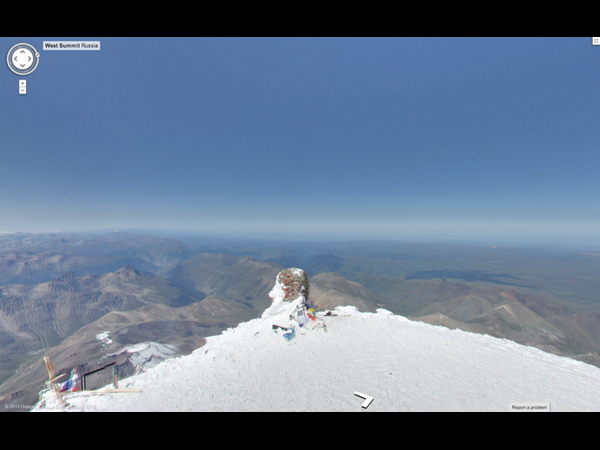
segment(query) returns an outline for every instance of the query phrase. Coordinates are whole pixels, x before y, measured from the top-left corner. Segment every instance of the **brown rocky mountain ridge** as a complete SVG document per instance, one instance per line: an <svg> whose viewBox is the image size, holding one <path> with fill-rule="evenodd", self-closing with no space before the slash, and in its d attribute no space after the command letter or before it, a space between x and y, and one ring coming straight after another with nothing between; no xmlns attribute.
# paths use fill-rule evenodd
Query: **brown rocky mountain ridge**
<svg viewBox="0 0 600 450"><path fill-rule="evenodd" d="M267 294L272 288L277 275L284 267L275 263L262 261L250 256L243 257L221 254L202 253L198 256L169 268L159 271L157 275L164 277L181 286L208 294L215 294L244 303L255 309L258 317L262 311L270 305L271 300Z"/></svg>
<svg viewBox="0 0 600 450"><path fill-rule="evenodd" d="M338 305L352 305L363 311L373 311L378 308L384 308L414 320L455 329L509 339L525 345L536 347L548 352L576 358L600 367L600 359L597 355L600 351L600 314L574 313L563 307L556 306L540 297L520 292L512 288L495 286L483 288L474 287L458 282L444 282L424 280L411 280L406 282L405 290L396 296L393 301L335 273L323 273L311 278L311 299L321 309L331 309Z"/></svg>
<svg viewBox="0 0 600 450"><path fill-rule="evenodd" d="M107 275L78 277L72 273L68 273L50 282L34 285L12 285L0 287L0 358L2 365L0 372L0 398L15 395L15 388L32 402L43 382L45 369L41 370L41 353L61 354L62 349L69 347L69 356L55 360L56 367L81 364L102 355L106 351L96 337L98 333L109 331L118 345L110 349L113 353L117 348L146 341L154 341L177 345L182 353L192 352L204 336L215 334L252 316L254 311L243 303L183 288L162 277L138 271L129 266ZM24 389L23 374L27 374L27 385L36 385L37 389ZM13 375L20 365L19 374Z"/></svg>
<svg viewBox="0 0 600 450"><path fill-rule="evenodd" d="M565 308L553 305L540 297L501 287L475 288L461 283L439 282L426 282L405 293L402 300L404 310L410 310L409 318L433 324L507 339L552 353L575 358L600 367L600 331L598 327L600 315L592 314L573 313Z"/></svg>

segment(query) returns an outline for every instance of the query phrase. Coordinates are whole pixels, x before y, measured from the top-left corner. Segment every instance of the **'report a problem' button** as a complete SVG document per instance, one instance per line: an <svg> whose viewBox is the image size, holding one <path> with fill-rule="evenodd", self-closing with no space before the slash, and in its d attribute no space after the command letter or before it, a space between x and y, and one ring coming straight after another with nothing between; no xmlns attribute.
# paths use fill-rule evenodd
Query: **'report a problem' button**
<svg viewBox="0 0 600 450"><path fill-rule="evenodd" d="M531 402L527 403L509 403L509 412L551 412L551 403L540 403Z"/></svg>

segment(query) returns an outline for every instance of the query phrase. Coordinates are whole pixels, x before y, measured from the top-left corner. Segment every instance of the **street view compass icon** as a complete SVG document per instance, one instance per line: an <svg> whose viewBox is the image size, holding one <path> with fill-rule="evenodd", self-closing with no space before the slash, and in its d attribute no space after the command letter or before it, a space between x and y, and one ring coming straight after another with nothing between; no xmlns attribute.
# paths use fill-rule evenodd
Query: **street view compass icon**
<svg viewBox="0 0 600 450"><path fill-rule="evenodd" d="M12 46L7 55L7 63L10 70L17 75L24 76L31 74L37 68L39 61L39 54L35 48L32 45L23 43Z"/></svg>

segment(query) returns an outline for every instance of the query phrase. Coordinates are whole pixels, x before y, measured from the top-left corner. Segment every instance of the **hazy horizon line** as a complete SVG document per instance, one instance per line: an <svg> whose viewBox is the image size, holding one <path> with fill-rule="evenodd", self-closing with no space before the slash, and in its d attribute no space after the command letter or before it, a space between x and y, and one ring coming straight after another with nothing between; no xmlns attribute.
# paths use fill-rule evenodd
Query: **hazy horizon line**
<svg viewBox="0 0 600 450"><path fill-rule="evenodd" d="M95 234L126 233L176 238L182 238L187 237L232 240L242 240L276 242L364 242L368 241L381 242L426 243L512 247L525 248L529 247L538 248L584 251L600 251L600 242L584 242L584 239L562 239L552 238L548 236L535 238L525 235L520 236L507 234L495 236L475 235L468 238L464 236L441 235L435 233L418 235L410 232L405 235L392 235L372 233L354 233L284 232L225 230L212 230L169 228L109 227L107 228L66 230L26 231L0 231L0 236L21 235L44 235Z"/></svg>

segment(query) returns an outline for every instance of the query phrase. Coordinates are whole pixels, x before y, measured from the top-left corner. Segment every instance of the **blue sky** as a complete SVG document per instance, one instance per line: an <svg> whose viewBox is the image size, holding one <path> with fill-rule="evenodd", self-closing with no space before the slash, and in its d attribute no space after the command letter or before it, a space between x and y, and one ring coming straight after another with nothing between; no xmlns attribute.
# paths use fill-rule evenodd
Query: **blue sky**
<svg viewBox="0 0 600 450"><path fill-rule="evenodd" d="M165 229L287 237L326 237L522 241L600 245L600 47L592 46L592 38L188 38L17 37L0 39L4 53L20 41L32 44L41 53L38 69L27 77L28 95L18 96L18 77L5 67L0 73L0 232L97 230L108 228ZM42 41L101 41L101 51L44 51Z"/></svg>

